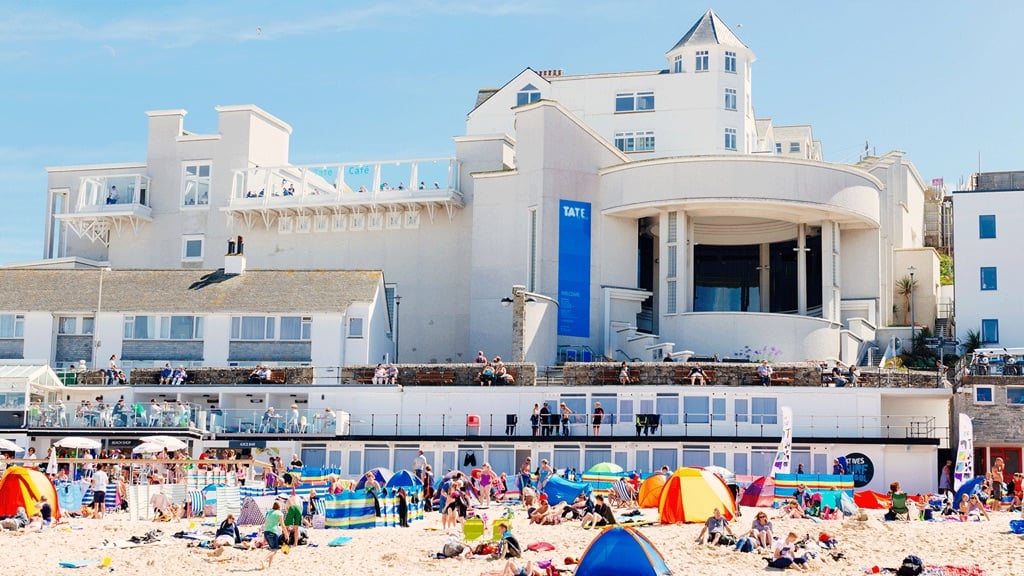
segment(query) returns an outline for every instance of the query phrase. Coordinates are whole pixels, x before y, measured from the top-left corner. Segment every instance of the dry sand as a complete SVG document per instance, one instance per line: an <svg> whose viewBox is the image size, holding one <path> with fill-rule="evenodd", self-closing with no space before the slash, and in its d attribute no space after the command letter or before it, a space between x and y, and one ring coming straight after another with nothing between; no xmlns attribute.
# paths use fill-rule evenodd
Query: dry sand
<svg viewBox="0 0 1024 576"><path fill-rule="evenodd" d="M39 534L0 534L2 574L93 574L112 571L123 576L178 576L191 573L214 575L259 571L266 550L250 551L230 550L224 561L215 563L192 556L186 540L172 539L169 534L188 528L189 522L164 523L130 522L125 514L114 514L103 520L71 520L75 530L53 528ZM993 513L992 521L976 523L941 522L882 522L880 511L869 511L865 520L847 519L842 521L774 520L776 534L784 536L787 531L815 535L822 529L836 536L847 559L814 562L811 569L817 574L846 575L861 573L863 566L897 567L908 553L920 556L927 565L981 566L987 576L1024 575L1024 541L1009 532L1009 521L1019 514ZM440 526L438 513L428 513L424 521L414 522L411 528L379 528L368 530L311 530L311 540L317 547L296 546L289 555L278 553L271 572L312 575L418 575L473 576L501 569L503 563L484 559L440 560L432 558L448 537L442 532L427 528ZM758 553L740 553L726 547L701 547L693 543L702 526L694 525L650 526L639 528L665 556L668 565L677 575L772 574L780 571L768 569ZM531 526L520 509L512 529L523 545L540 540L556 545L554 552L525 552L525 559L554 559L559 565L566 556L579 557L598 532L580 529L576 523L556 526ZM142 535L155 528L162 529L169 544L125 549L96 549L104 541L126 540L133 535ZM110 568L87 567L76 570L60 568L57 562L71 560L100 560L111 557ZM754 515L752 509L746 509L743 517L733 523L734 531L745 531ZM352 542L339 547L327 547L328 541L341 535L352 536ZM244 527L243 534L257 530ZM213 531L213 526L198 526Z"/></svg>

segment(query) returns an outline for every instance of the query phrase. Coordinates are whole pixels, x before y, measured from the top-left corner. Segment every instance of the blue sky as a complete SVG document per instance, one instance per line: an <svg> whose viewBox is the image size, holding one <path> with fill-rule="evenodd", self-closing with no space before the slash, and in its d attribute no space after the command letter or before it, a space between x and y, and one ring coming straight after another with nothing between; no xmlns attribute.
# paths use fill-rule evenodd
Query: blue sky
<svg viewBox="0 0 1024 576"><path fill-rule="evenodd" d="M479 87L499 87L524 68L564 70L567 74L666 68L663 55L709 7L714 9L758 56L752 75L755 113L781 124L812 124L827 161L854 162L867 141L879 152L904 149L926 180L942 176L951 188L977 168L980 153L982 170L1024 169L1017 140L1024 123L1016 102L1023 83L1014 68L1023 43L1016 27L1024 15L1024 6L1014 2L890 1L686 1L396 0L325 2L243 0L210 2L4 2L0 15L0 181L4 209L0 229L0 263L41 258L47 166L145 160L146 110L187 108L186 129L200 133L216 131L215 105L254 103L292 124L291 161L303 163L452 155L452 137L461 133Z"/></svg>

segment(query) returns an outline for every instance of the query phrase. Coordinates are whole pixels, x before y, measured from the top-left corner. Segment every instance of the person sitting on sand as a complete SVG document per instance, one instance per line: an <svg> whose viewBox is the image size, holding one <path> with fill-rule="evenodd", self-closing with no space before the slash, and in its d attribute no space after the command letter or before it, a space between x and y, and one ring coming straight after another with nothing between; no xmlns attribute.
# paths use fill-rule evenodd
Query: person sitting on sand
<svg viewBox="0 0 1024 576"><path fill-rule="evenodd" d="M587 496L585 492L581 492L572 504L564 508L561 515L563 519L568 518L572 520L582 519L586 515L592 513L594 509L594 505Z"/></svg>
<svg viewBox="0 0 1024 576"><path fill-rule="evenodd" d="M978 495L971 495L967 507L966 520L975 521L980 521L983 516L985 520L991 520L987 512Z"/></svg>
<svg viewBox="0 0 1024 576"><path fill-rule="evenodd" d="M719 508L714 508L712 516L707 519L700 533L697 538L697 543L701 545L708 544L717 545L724 534L728 533L730 536L734 536L726 518L722 514Z"/></svg>
<svg viewBox="0 0 1024 576"><path fill-rule="evenodd" d="M541 494L539 498L539 502L536 508L527 511L529 516L531 524L535 523L540 524L542 519L549 513L551 509L548 502L548 498L546 494Z"/></svg>
<svg viewBox="0 0 1024 576"><path fill-rule="evenodd" d="M773 533L773 526L766 512L759 511L756 516L751 525L751 529L754 533L754 537L758 548L770 549L774 542Z"/></svg>
<svg viewBox="0 0 1024 576"><path fill-rule="evenodd" d="M228 514L218 529L214 540L212 546L215 549L225 546L233 546L242 542L235 519L234 514Z"/></svg>
<svg viewBox="0 0 1024 576"><path fill-rule="evenodd" d="M780 508L779 515L776 516L776 519L798 519L807 517L797 501L795 500L789 500Z"/></svg>
<svg viewBox="0 0 1024 576"><path fill-rule="evenodd" d="M544 576L548 573L536 566L533 561L528 561L524 566L519 567L511 560L507 560L504 568L502 572L502 576Z"/></svg>
<svg viewBox="0 0 1024 576"><path fill-rule="evenodd" d="M180 514L178 507L170 502L170 500L162 488L160 491L152 495L150 499L150 505L153 510L154 516L153 521L164 521L177 520Z"/></svg>
<svg viewBox="0 0 1024 576"><path fill-rule="evenodd" d="M581 525L582 528L592 527L607 526L616 524L615 518L610 506L606 504L602 495L595 496L595 503L593 507L593 511L583 517Z"/></svg>
<svg viewBox="0 0 1024 576"><path fill-rule="evenodd" d="M776 544L773 557L768 564L769 567L784 569L794 566L802 570L807 570L806 562L806 558L796 556L796 543L798 536L794 532L790 532L785 539Z"/></svg>

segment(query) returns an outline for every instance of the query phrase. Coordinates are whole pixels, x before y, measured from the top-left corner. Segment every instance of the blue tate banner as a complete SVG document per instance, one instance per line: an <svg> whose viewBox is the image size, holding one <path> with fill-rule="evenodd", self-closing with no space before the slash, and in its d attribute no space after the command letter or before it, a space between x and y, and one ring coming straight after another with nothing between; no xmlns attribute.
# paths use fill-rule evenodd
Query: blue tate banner
<svg viewBox="0 0 1024 576"><path fill-rule="evenodd" d="M559 238L558 299L560 305L558 311L558 336L589 337L590 312L591 210L591 203L561 200L559 207Z"/></svg>

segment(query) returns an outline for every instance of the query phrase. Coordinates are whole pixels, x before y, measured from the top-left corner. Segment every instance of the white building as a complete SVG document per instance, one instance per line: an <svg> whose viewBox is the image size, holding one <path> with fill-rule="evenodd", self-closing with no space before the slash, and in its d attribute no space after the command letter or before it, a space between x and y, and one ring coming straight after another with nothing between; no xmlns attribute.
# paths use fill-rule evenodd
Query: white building
<svg viewBox="0 0 1024 576"><path fill-rule="evenodd" d="M244 235L252 269L384 269L390 296L402 295L404 328L399 355L409 361L467 361L478 348L511 357L510 314L496 305L517 284L559 300L559 309L543 302L528 307L526 357L548 365L575 351L614 359L653 358L678 350L735 357L741 350L773 348L788 360L839 358L848 362L862 361L867 347L887 345L878 329L894 323L895 285L908 265L907 251L922 247L924 182L900 151L849 165L825 162L809 126L780 126L754 116L751 76L754 53L710 10L664 56L667 68L577 76L528 68L498 89L481 90L453 158L299 166L288 164L290 126L255 106L219 107L219 132L200 136L184 129L184 110L151 112L145 163L50 168L45 258L80 257L122 268L219 268L224 264L218 247L234 235ZM916 320L931 323L926 305ZM929 250L925 267L938 268Z"/></svg>
<svg viewBox="0 0 1024 576"><path fill-rule="evenodd" d="M1024 210L1024 172L975 173L966 189L954 192L953 201L955 260L955 288L958 338L964 340L968 331L978 332L983 348L1024 347L1024 318L1019 296L1024 288L1024 271L1018 250L1024 243L1024 231L1017 227Z"/></svg>

